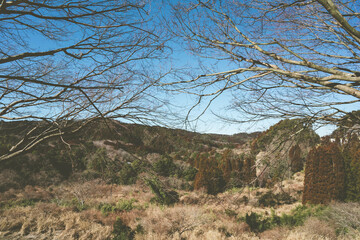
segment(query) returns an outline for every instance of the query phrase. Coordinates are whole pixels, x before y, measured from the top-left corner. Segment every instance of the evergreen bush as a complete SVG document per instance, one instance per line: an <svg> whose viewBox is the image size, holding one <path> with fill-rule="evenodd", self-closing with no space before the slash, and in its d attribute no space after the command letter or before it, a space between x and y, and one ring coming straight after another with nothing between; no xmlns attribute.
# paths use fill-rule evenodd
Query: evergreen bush
<svg viewBox="0 0 360 240"><path fill-rule="evenodd" d="M114 224L113 225L113 230L112 234L113 236L112 240L133 240L135 236L135 231L134 231L121 220L118 216Z"/></svg>
<svg viewBox="0 0 360 240"><path fill-rule="evenodd" d="M292 210L290 214L283 214L280 216L276 215L274 210L272 210L271 215L267 217L257 213L253 212L249 214L247 213L241 220L245 221L249 226L252 231L257 233L279 226L296 227L304 224L305 220L312 216L318 217L323 215L323 214L327 208L323 206L309 206L301 205Z"/></svg>
<svg viewBox="0 0 360 240"><path fill-rule="evenodd" d="M155 198L152 200L160 204L165 205L172 205L178 202L179 200L179 196L177 192L173 190L167 189L165 188L158 178L154 177L153 178L149 178L145 179L145 180L147 184L155 195Z"/></svg>
<svg viewBox="0 0 360 240"><path fill-rule="evenodd" d="M160 175L163 176L167 177L176 173L176 170L177 168L173 161L173 159L167 156L165 156L154 163L153 168L154 171Z"/></svg>
<svg viewBox="0 0 360 240"><path fill-rule="evenodd" d="M126 162L118 173L118 183L121 184L128 185L133 184L136 182L138 174L130 164L127 163Z"/></svg>

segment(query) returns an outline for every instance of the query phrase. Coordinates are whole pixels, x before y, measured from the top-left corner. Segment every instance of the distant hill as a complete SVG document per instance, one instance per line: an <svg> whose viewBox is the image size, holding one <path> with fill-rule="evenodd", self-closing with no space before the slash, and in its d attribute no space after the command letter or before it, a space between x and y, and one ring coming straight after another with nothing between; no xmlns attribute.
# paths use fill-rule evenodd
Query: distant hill
<svg viewBox="0 0 360 240"><path fill-rule="evenodd" d="M113 120L105 122L99 120L89 124L75 134L68 134L50 139L43 142L29 151L8 161L1 163L0 178L0 190L5 190L12 187L16 188L28 185L46 185L60 182L80 173L87 177L105 177L101 175L112 175L124 168L126 162L142 161L145 165L170 155L172 159L181 161L188 165L187 160L195 152L207 152L213 149L240 148L254 138L259 133L240 133L232 135L208 134L201 134L178 129L171 129L163 127L123 123ZM5 153L30 130L42 122L26 121L7 122L1 121L0 128L1 153ZM105 173L104 168L110 167L114 173Z"/></svg>

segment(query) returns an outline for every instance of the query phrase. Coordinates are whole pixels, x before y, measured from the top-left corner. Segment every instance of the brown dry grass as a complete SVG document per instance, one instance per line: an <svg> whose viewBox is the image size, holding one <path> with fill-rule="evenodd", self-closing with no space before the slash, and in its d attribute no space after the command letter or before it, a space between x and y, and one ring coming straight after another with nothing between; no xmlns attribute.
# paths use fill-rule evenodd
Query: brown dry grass
<svg viewBox="0 0 360 240"><path fill-rule="evenodd" d="M310 235L315 236L321 237L327 239L337 239L336 233L334 227L332 226L327 222L321 220L317 218L311 217L305 221L304 226L300 227L299 229L306 233Z"/></svg>
<svg viewBox="0 0 360 240"><path fill-rule="evenodd" d="M0 195L0 201L6 202L21 199L36 199L40 200L34 206L22 207L13 207L9 209L0 209L0 238L11 239L105 239L111 236L112 227L117 217L134 230L140 225L144 229L144 234L136 233L136 239L152 239L156 240L167 239L281 239L336 239L335 229L339 225L339 221L352 226L360 221L356 216L360 214L360 205L342 204L332 204L332 212L328 214L328 219L322 220L315 218L308 219L304 225L293 229L284 227L278 227L259 234L252 233L247 224L237 219L247 213L256 212L265 215L270 215L270 209L259 207L257 201L260 195L270 189L261 188L230 191L213 196L201 191L186 192L180 191L180 202L174 206L166 207L151 204L150 199L155 195L139 181L136 185L126 186L108 185L98 179L85 182L65 182L60 185L46 188L34 187L27 187L21 190L10 190ZM136 205L141 207L128 211L110 213L106 216L97 209L100 203L108 203L114 205L120 200L129 200L136 199ZM283 183L283 187L292 193L300 190L299 184L303 174L299 173L294 179ZM288 213L301 203L299 202L293 204L278 206L274 208L277 215ZM72 206L61 203L71 203L71 199L77 199L82 201L89 207L85 210L78 212ZM341 235L340 239L356 239L358 232L352 228L351 235ZM272 191L278 191L280 187L275 185ZM244 201L245 196L249 201Z"/></svg>
<svg viewBox="0 0 360 240"><path fill-rule="evenodd" d="M52 190L54 197L55 201L59 204L74 199L76 199L92 207L95 207L101 203L116 204L119 200L130 199L136 199L139 205L143 205L149 202L153 196L149 189L144 188L140 185L131 185L127 186L125 185L121 186L113 184L107 184L100 180L91 180L93 181L81 182L71 182L65 183L57 187Z"/></svg>
<svg viewBox="0 0 360 240"><path fill-rule="evenodd" d="M330 204L330 208L326 211L324 216L322 218L333 225L333 227L340 231L340 237L344 239L360 239L360 203L344 203L334 202Z"/></svg>
<svg viewBox="0 0 360 240"><path fill-rule="evenodd" d="M290 230L283 227L276 227L276 228L269 230L262 232L264 233L259 234L259 238L262 239L266 240L269 239L285 239L288 235L290 231Z"/></svg>
<svg viewBox="0 0 360 240"><path fill-rule="evenodd" d="M45 189L38 186L32 186L28 185L23 189L10 189L4 192L0 193L0 202L12 200L17 199L26 199L30 200L31 199L38 200L47 201L53 198L53 194L49 191Z"/></svg>
<svg viewBox="0 0 360 240"><path fill-rule="evenodd" d="M246 223L238 223L232 219L226 216L222 216L201 207L202 206L182 205L177 205L173 207L163 209L153 206L146 210L146 215L139 221L132 222L132 225L141 224L144 228L146 233L143 235L137 235L137 239L218 239L250 239L256 236L250 232Z"/></svg>
<svg viewBox="0 0 360 240"><path fill-rule="evenodd" d="M0 201L4 203L11 202L21 199L35 199L39 201L35 206L19 207L14 206L9 209L0 209L0 239L4 238L19 239L27 237L34 239L107 239L111 234L112 226L118 216L119 216L127 223L140 218L144 215L144 212L136 209L130 212L112 213L105 216L96 207L101 203L105 203L116 204L119 200L130 199L137 199L137 205L143 205L149 202L152 196L149 190L143 191L138 185L130 186L124 186L110 185L98 180L93 180L86 182L65 182L58 186L52 186L46 189L38 187L28 186L20 190L9 190L0 195ZM72 204L74 200L91 208L78 213Z"/></svg>
<svg viewBox="0 0 360 240"><path fill-rule="evenodd" d="M107 226L99 222L93 221L93 218L82 217L82 215L74 212L67 208L57 206L56 204L48 204L42 203L36 205L33 207L18 207L6 210L2 212L3 217L0 220L0 236L22 237L31 235L36 237L38 239L47 239L51 238L62 239L105 239L111 235L111 226Z"/></svg>

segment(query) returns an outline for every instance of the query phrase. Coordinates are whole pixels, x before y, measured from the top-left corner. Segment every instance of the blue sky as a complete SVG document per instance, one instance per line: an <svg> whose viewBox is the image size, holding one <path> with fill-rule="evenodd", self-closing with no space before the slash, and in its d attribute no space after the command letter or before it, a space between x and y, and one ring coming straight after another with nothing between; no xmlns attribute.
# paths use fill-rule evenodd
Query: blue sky
<svg viewBox="0 0 360 240"><path fill-rule="evenodd" d="M242 118L237 113L228 111L227 107L232 100L232 97L230 93L224 93L214 101L210 107L200 119L191 125L196 128L197 131L211 133L232 134L240 132L245 132L262 131L267 129L272 125L281 120L279 119L266 120L255 123L232 124L222 121L211 113L214 112L222 116L228 112L229 116L235 118ZM171 64L176 67L191 67L195 69L199 66L197 63L198 59L197 57L188 53L173 41L172 46L174 50L174 54L171 56L172 58ZM182 96L175 98L177 104L186 106L183 111L185 112L194 103L194 99ZM332 125L326 125L324 126L315 126L317 133L323 136L331 133L336 128ZM232 69L236 66L222 62L216 65L216 67L221 70ZM204 104L194 110L192 115L193 119L199 114L201 113L204 108ZM353 104L345 107L342 109L348 111L356 110L360 107ZM171 0L171 3L175 4L180 1ZM208 60L201 59L206 64ZM168 14L165 8L164 15ZM349 98L346 95L345 98Z"/></svg>
<svg viewBox="0 0 360 240"><path fill-rule="evenodd" d="M280 119L265 120L260 122L253 123L233 124L223 121L216 117L212 112L222 115L229 113L231 117L238 117L237 113L232 113L226 109L230 102L231 104L232 98L230 92L225 92L216 99L213 102L207 111L203 114L199 120L193 122L189 125L185 125L187 130L194 130L205 133L234 134L240 132L246 132L263 131L267 129L272 125L278 122ZM166 67L197 69L198 67L198 58L185 51L177 42L173 41L170 45L173 49L173 54L169 58ZM184 116L194 103L195 99L192 97L181 94L173 97L172 102L173 104L179 106L178 111ZM32 47L43 50L47 48L48 49L55 47L61 47L58 45L53 45L38 35L30 36L32 39ZM334 130L334 126L324 126L316 131L321 135L325 135L330 133ZM203 103L191 113L190 119L194 119L204 110L205 106ZM234 67L223 62L215 66L219 69L230 69ZM157 7L164 1L155 1L153 7ZM175 0L169 1L174 4L179 1ZM207 64L207 60L203 60L203 63ZM160 68L165 66L159 65ZM166 8L164 12L166 13Z"/></svg>

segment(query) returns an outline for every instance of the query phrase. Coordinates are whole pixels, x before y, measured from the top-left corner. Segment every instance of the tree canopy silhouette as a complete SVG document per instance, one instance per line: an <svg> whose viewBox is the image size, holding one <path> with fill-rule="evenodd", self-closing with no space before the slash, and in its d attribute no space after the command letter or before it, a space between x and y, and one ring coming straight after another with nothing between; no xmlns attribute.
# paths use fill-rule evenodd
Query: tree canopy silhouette
<svg viewBox="0 0 360 240"><path fill-rule="evenodd" d="M234 99L230 105L230 109L239 111L245 119L234 117L219 117L239 122L276 118L306 117L312 121L324 123L336 123L344 119L347 113L358 108L360 96L360 74L359 69L360 39L359 22L360 24L359 2L354 0L347 1L337 0L275 0L267 0L263 1L253 0L236 1L228 0L197 0L199 1L183 2L173 6L173 18L171 29L174 35L187 42L187 49L204 60L200 72L185 74L176 82L166 84L180 91L190 93L198 97L197 106L204 102L209 104L226 91L232 91Z"/></svg>
<svg viewBox="0 0 360 240"><path fill-rule="evenodd" d="M165 75L157 71L152 71L156 64L166 53L164 33L154 24L147 1L132 0L128 1L102 0L80 1L68 0L64 1L52 0L35 1L31 0L0 0L0 38L2 42L0 49L0 119L7 121L36 120L38 124L31 124L17 133L17 137L0 157L0 161L9 159L32 148L42 141L48 138L74 132L90 121L100 118L109 118L126 119L132 121L155 121L160 118L154 116L162 103L152 87ZM6 124L1 124L1 130L6 131Z"/></svg>

